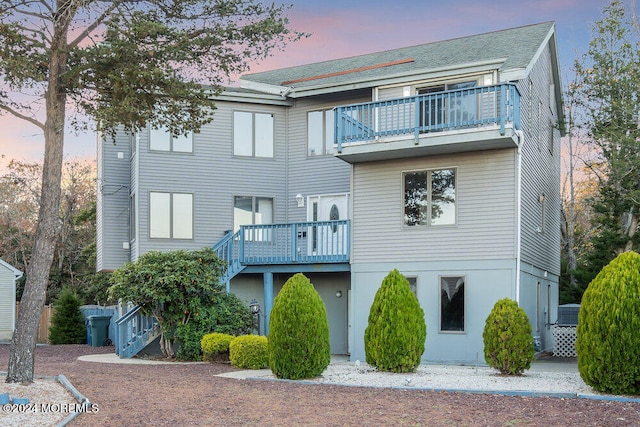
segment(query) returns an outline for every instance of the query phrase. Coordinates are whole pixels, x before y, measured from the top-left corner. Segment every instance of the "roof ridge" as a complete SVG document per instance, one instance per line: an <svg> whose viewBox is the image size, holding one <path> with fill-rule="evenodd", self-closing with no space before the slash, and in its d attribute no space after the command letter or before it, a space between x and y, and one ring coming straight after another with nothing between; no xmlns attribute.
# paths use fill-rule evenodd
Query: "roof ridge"
<svg viewBox="0 0 640 427"><path fill-rule="evenodd" d="M246 77L256 76L273 72L278 71L290 70L311 65L317 65L363 57L381 55L390 52L413 49L424 46L450 42L458 40L474 38L511 31L548 24L554 25L555 21L550 20L546 21L514 27L489 31L483 33L473 34L441 40L437 40L428 42L377 51L337 58L330 59L322 61L306 63L287 67L275 68L271 70L245 74L241 76L241 80Z"/></svg>

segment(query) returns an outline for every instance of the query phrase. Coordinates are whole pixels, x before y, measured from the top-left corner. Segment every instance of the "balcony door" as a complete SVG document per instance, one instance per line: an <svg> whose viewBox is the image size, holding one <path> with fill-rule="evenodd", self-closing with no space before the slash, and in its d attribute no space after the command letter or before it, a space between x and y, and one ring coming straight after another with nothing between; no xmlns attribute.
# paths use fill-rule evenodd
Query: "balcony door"
<svg viewBox="0 0 640 427"><path fill-rule="evenodd" d="M477 94L462 90L476 87L479 83L475 80L421 88L417 90L418 95L435 94L431 98L420 103L420 126L422 130L427 132L440 130L447 128L463 127L473 124L477 115ZM448 91L455 91L460 89L461 91L450 93L438 93Z"/></svg>
<svg viewBox="0 0 640 427"><path fill-rule="evenodd" d="M310 227L307 233L308 243L308 255L343 255L347 253L348 235L346 225L323 224L319 224ZM345 220L349 218L349 214L348 210L349 204L349 193L343 194L309 196L307 206L307 221L314 222Z"/></svg>

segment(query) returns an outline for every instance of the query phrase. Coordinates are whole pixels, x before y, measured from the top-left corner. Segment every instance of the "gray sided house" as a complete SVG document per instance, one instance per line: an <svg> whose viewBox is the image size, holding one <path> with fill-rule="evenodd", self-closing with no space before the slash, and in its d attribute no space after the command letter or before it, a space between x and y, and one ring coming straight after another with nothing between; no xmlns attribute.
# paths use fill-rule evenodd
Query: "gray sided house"
<svg viewBox="0 0 640 427"><path fill-rule="evenodd" d="M24 274L0 258L0 340L11 340L15 328L16 300L16 282Z"/></svg>
<svg viewBox="0 0 640 427"><path fill-rule="evenodd" d="M561 91L554 23L546 23L249 75L217 97L214 121L197 134L172 139L165 130L150 129L135 136L119 133L115 140L98 138L98 270L112 270L150 250L194 249L212 245L229 264L224 279L229 290L248 302L257 299L262 309L261 332L265 334L274 297L287 279L297 271L307 274L323 299L329 315L332 352L364 361L364 333L372 300L384 277L395 267L407 277L425 312L428 332L423 361L483 363L482 332L487 315L497 300L506 297L516 300L528 313L539 350L552 348L551 324L556 322L560 266L559 123L563 123Z"/></svg>

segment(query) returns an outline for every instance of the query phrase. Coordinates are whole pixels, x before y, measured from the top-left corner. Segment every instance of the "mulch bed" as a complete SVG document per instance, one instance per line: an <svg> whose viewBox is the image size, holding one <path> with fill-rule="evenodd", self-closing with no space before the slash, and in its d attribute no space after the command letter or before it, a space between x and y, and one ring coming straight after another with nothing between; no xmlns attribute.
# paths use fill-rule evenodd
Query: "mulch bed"
<svg viewBox="0 0 640 427"><path fill-rule="evenodd" d="M288 381L264 381L221 378L215 375L235 369L227 364L169 364L155 365L109 364L77 361L77 357L84 354L95 354L113 351L113 347L91 347L83 345L39 346L36 351L36 375L65 375L78 390L99 407L99 413L83 414L72 422L72 426L281 426L531 426L640 426L640 404L582 399L563 399L543 397L508 397L504 396L310 384ZM9 345L0 345L0 370L6 370L9 357Z"/></svg>

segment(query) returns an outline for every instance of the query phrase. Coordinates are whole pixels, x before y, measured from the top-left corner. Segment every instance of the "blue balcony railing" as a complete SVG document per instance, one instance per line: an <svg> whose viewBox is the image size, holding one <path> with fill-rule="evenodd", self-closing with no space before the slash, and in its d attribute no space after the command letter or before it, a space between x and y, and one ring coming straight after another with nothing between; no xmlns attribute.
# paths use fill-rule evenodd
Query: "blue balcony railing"
<svg viewBox="0 0 640 427"><path fill-rule="evenodd" d="M335 141L339 154L344 146L354 143L369 143L383 138L409 135L418 140L421 134L432 132L470 128L491 125L499 126L500 134L504 136L506 125L511 124L515 129L520 129L520 96L515 84L500 84L498 85L477 87L432 93L384 101L350 105L335 108Z"/></svg>
<svg viewBox="0 0 640 427"><path fill-rule="evenodd" d="M304 222L294 223L242 225L236 233L229 233L213 247L220 259L226 261L227 267L222 279L226 284L234 276L250 265L265 265L339 263L349 262L350 248L350 220L345 220L331 221Z"/></svg>

